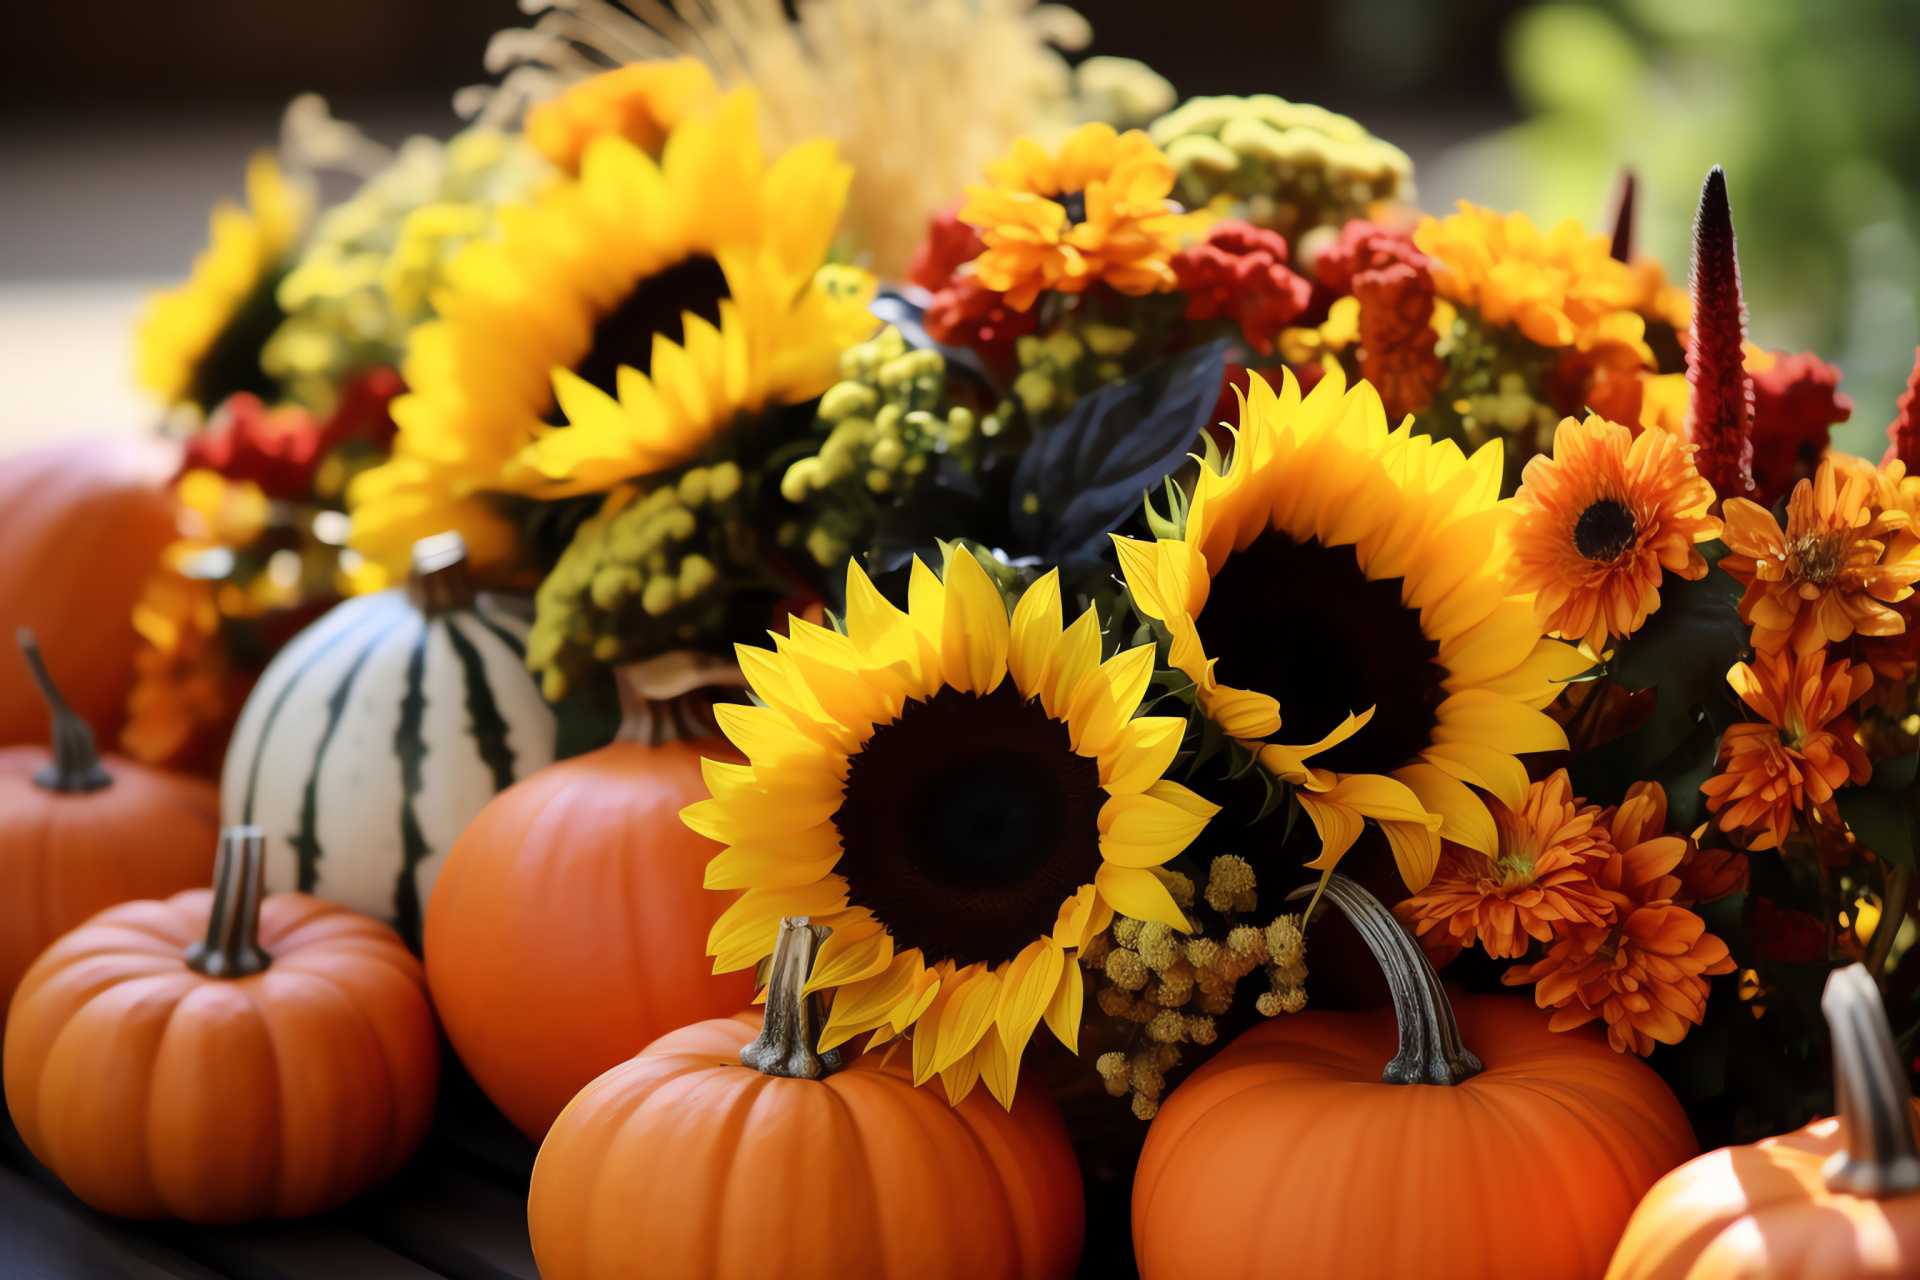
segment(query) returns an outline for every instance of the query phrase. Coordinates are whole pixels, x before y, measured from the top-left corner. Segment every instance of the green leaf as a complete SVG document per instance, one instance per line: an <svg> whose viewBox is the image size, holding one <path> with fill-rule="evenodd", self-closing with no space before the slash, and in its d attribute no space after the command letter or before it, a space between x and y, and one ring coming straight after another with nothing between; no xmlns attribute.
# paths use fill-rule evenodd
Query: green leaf
<svg viewBox="0 0 1920 1280"><path fill-rule="evenodd" d="M1907 755L1877 762L1871 779L1863 785L1842 787L1835 796L1841 815L1857 838L1876 854L1888 861L1915 867L1913 790L1917 756Z"/></svg>

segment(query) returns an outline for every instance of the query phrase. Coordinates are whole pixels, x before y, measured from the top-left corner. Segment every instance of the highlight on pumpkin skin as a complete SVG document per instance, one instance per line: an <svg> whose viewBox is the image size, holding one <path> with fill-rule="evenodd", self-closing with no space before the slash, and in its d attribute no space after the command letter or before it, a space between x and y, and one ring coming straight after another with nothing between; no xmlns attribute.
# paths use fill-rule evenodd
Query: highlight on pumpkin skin
<svg viewBox="0 0 1920 1280"><path fill-rule="evenodd" d="M970 552L952 548L943 580L916 558L905 612L886 601L856 564L849 567L844 632L796 620L771 651L739 646L740 665L761 705L715 707L718 723L750 763L703 762L711 798L682 811L687 826L727 847L708 864L707 887L746 891L715 925L708 944L717 972L755 965L771 953L780 918L802 914L834 930L814 962L809 990L836 989L822 1050L871 1031L868 1049L911 1031L915 1083L939 1076L956 1105L983 1078L996 1099L1010 1106L1025 1046L1042 1019L1070 1050L1076 1045L1083 997L1076 956L1119 913L1184 931L1190 926L1156 870L1184 849L1217 809L1165 776L1180 748L1184 719L1136 715L1152 672L1152 645L1101 660L1101 626L1091 609L1063 629L1058 578L1051 572L1022 593L1010 619L1003 595Z"/></svg>
<svg viewBox="0 0 1920 1280"><path fill-rule="evenodd" d="M1404 882L1416 892L1430 881L1444 838L1496 857L1499 833L1474 787L1519 810L1526 802L1528 779L1518 753L1567 749L1565 732L1543 712L1567 680L1591 664L1575 647L1541 636L1528 598L1511 596L1503 578L1508 552L1498 539L1501 446L1492 442L1468 459L1453 443L1388 428L1379 398L1365 381L1348 391L1338 371L1330 371L1304 398L1290 372L1277 391L1254 374L1231 457L1202 463L1179 534L1150 543L1115 536L1124 581L1136 608L1166 637L1169 665L1192 681L1194 704L1293 790L1323 841L1313 870L1333 869L1371 819L1384 830ZM1318 741L1296 747L1279 741L1283 714Z"/></svg>
<svg viewBox="0 0 1920 1280"><path fill-rule="evenodd" d="M391 407L398 430L390 461L356 477L350 489L354 548L400 573L413 540L449 528L461 530L480 569L514 553L517 535L480 495L503 491L548 499L593 493L688 462L744 413L809 400L834 382L841 350L871 333L879 323L865 308L875 286L868 272L825 262L852 175L827 139L805 142L766 164L758 142L754 95L741 89L675 126L657 161L622 135L602 134L585 145L578 177L554 181L531 206L501 211L501 237L467 244L448 266L437 318L413 330L402 372L411 391Z"/></svg>
<svg viewBox="0 0 1920 1280"><path fill-rule="evenodd" d="M1547 633L1585 644L1594 655L1602 653L1608 639L1631 636L1659 606L1663 570L1696 581L1708 573L1708 563L1694 545L1720 536L1722 523L1707 513L1715 497L1690 460L1695 447L1661 431L1642 430L1636 438L1628 428L1590 415L1584 422L1565 418L1554 435L1552 456L1536 456L1526 464L1520 488L1509 505L1510 581L1515 589L1534 593L1534 621Z"/></svg>

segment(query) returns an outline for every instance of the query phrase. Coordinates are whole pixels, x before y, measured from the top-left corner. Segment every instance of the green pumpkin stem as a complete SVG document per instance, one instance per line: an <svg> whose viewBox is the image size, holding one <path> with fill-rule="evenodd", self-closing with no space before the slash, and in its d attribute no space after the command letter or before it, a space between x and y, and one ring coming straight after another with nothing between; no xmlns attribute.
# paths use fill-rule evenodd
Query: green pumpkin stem
<svg viewBox="0 0 1920 1280"><path fill-rule="evenodd" d="M1424 952L1379 900L1353 880L1337 873L1328 876L1320 893L1348 917L1373 953L1389 982L1399 1031L1399 1051L1382 1072L1384 1083L1455 1085L1483 1071L1483 1063L1463 1045L1449 999ZM1308 884L1288 895L1290 900L1314 894L1316 886Z"/></svg>
<svg viewBox="0 0 1920 1280"><path fill-rule="evenodd" d="M468 562L467 546L458 531L449 531L416 541L412 549L412 564L409 582L409 592L418 608L429 616L470 609L475 603L475 590Z"/></svg>
<svg viewBox="0 0 1920 1280"><path fill-rule="evenodd" d="M838 1048L820 1054L815 1047L825 1016L821 996L802 992L819 946L831 932L831 928L811 924L808 917L782 917L768 972L762 1031L757 1039L740 1051L740 1062L765 1074L794 1079L821 1079L845 1065Z"/></svg>
<svg viewBox="0 0 1920 1280"><path fill-rule="evenodd" d="M23 626L17 629L16 639L34 681L51 714L52 762L33 773L35 783L49 790L65 793L87 793L107 787L114 781L101 765L92 730L85 720L74 712L56 686L45 664L32 629Z"/></svg>
<svg viewBox="0 0 1920 1280"><path fill-rule="evenodd" d="M263 972L272 960L257 942L259 912L263 895L264 833L258 826L238 825L223 829L213 879L213 901L205 940L191 944L184 959L190 969L212 978L233 979Z"/></svg>
<svg viewBox="0 0 1920 1280"><path fill-rule="evenodd" d="M1866 966L1857 963L1830 973L1821 1003L1832 1039L1835 1103L1845 1131L1846 1149L1830 1158L1823 1171L1826 1185L1833 1191L1880 1199L1920 1190L1920 1155L1916 1148L1909 1103L1909 1083L1886 1018L1878 987Z"/></svg>
<svg viewBox="0 0 1920 1280"><path fill-rule="evenodd" d="M722 737L713 709L719 690L745 687L745 678L736 664L702 651L681 650L613 668L623 717L615 739L655 746L677 741L697 741Z"/></svg>

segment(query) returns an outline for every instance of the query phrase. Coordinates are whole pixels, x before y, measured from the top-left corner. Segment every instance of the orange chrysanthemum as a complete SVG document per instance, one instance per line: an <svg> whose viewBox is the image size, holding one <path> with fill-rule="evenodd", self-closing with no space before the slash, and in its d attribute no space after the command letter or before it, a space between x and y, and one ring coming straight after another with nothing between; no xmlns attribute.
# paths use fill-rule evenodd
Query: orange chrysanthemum
<svg viewBox="0 0 1920 1280"><path fill-rule="evenodd" d="M1734 965L1725 942L1707 933L1700 917L1672 901L1682 882L1672 874L1685 856L1686 841L1664 834L1665 795L1656 783L1638 783L1611 816L1610 834L1618 852L1594 866L1595 885L1613 906L1612 921L1601 926L1568 926L1539 963L1511 968L1502 978L1507 985L1535 984L1536 1005L1555 1010L1549 1025L1555 1031L1569 1030L1604 1017L1610 1044L1617 1052L1651 1053L1655 1043L1677 1044L1704 1016L1708 993L1707 975L1731 972Z"/></svg>
<svg viewBox="0 0 1920 1280"><path fill-rule="evenodd" d="M1663 432L1643 431L1636 440L1628 428L1591 416L1583 423L1566 418L1555 434L1552 457L1537 456L1526 464L1521 487L1511 503L1511 580L1515 590L1535 592L1534 619L1542 631L1585 643L1598 654L1609 635L1624 638L1637 630L1658 607L1663 568L1689 579L1703 578L1709 566L1693 545L1719 536L1722 524L1708 513L1715 494L1691 464L1693 446Z"/></svg>
<svg viewBox="0 0 1920 1280"><path fill-rule="evenodd" d="M1839 822L1833 806L1833 791L1847 782L1864 783L1871 775L1871 764L1852 734L1854 726L1846 710L1872 685L1873 673L1867 664L1825 663L1825 649L1808 654L1759 653L1754 668L1740 662L1728 673L1728 681L1744 702L1766 722L1732 725L1722 738L1718 773L1702 785L1708 809L1716 814L1722 831L1748 833L1747 849L1779 848L1797 812L1811 812Z"/></svg>
<svg viewBox="0 0 1920 1280"><path fill-rule="evenodd" d="M1395 908L1395 915L1411 927L1429 950L1450 954L1477 942L1494 958L1518 958L1526 952L1529 937L1552 942L1557 922L1600 926L1611 919L1613 906L1593 885L1593 865L1613 857L1613 847L1598 805L1584 805L1572 793L1566 769L1530 786L1524 808L1516 813L1491 796L1486 800L1498 830L1498 858L1452 843L1445 844L1437 871L1425 889ZM1444 924L1443 936L1427 937Z"/></svg>
<svg viewBox="0 0 1920 1280"><path fill-rule="evenodd" d="M1741 617L1752 624L1754 646L1763 652L1779 651L1790 642L1795 654L1806 655L1853 636L1895 636L1905 632L1905 619L1892 605L1908 599L1920 574L1920 559L1896 559L1887 555L1889 536L1906 529L1912 517L1904 509L1875 510L1870 500L1875 490L1865 476L1853 471L1842 482L1831 458L1822 461L1813 479L1801 481L1793 490L1784 533L1766 508L1742 498L1728 498L1724 506L1725 539L1732 552L1719 563L1747 588L1740 605Z"/></svg>
<svg viewBox="0 0 1920 1280"><path fill-rule="evenodd" d="M1119 134L1105 123L1089 123L1068 136L1057 157L1030 138L1018 139L1007 156L985 168L992 185L971 186L959 217L978 229L988 249L973 263L976 275L989 288L1007 295L1007 303L1020 312L1029 309L1041 291L1079 292L1100 281L1133 296L1171 289L1175 282L1169 262L1191 220L1168 207L1176 172L1166 156L1138 129Z"/></svg>

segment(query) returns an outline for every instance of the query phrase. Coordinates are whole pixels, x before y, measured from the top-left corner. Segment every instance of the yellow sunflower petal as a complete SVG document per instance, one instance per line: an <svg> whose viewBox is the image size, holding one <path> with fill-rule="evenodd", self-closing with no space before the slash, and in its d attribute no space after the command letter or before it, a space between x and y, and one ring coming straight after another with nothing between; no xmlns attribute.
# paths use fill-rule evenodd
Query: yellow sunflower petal
<svg viewBox="0 0 1920 1280"><path fill-rule="evenodd" d="M1096 871L1095 884L1101 897L1117 912L1136 919L1160 921L1181 932L1191 932L1191 927L1161 880L1150 870L1124 867L1107 861Z"/></svg>
<svg viewBox="0 0 1920 1280"><path fill-rule="evenodd" d="M1077 1034L1083 1018L1084 982L1076 955L1071 953L1066 958L1059 982L1045 1012L1046 1023L1069 1053L1077 1054Z"/></svg>

